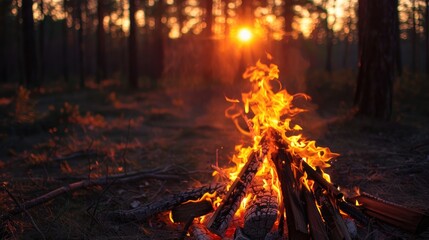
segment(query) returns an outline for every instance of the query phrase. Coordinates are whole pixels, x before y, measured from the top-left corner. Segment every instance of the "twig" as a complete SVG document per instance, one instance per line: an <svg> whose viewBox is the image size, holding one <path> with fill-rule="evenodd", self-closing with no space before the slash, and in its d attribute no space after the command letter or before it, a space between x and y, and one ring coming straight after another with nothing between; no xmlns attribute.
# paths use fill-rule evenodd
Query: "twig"
<svg viewBox="0 0 429 240"><path fill-rule="evenodd" d="M107 179L103 177L96 179L85 179L77 182L71 183L65 186L58 188L38 197L31 200L27 201L4 214L0 216L0 220L4 220L9 218L14 215L24 212L26 210L44 203L49 201L65 193L69 193L77 190L83 188L85 188L97 185L104 185L112 183L117 184L129 182L138 180L151 178L154 179L173 180L177 180L181 178L176 175L172 175L162 171L157 171L155 172L138 172L131 175L120 174L111 176Z"/></svg>
<svg viewBox="0 0 429 240"><path fill-rule="evenodd" d="M34 220L30 213L25 209L23 209L24 213L28 216L34 227L39 233L42 237L44 239L46 239L45 235L43 233L37 225ZM17 206L18 208L22 208L21 204L18 201L14 196L6 187L2 186L1 189L2 189L7 193Z"/></svg>

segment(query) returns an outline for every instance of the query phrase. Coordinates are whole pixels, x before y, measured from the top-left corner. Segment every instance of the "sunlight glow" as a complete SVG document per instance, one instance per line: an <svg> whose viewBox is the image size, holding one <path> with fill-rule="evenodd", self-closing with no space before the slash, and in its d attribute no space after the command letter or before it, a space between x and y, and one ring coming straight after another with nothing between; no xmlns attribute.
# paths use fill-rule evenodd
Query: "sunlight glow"
<svg viewBox="0 0 429 240"><path fill-rule="evenodd" d="M248 42L252 39L253 35L253 34L249 28L243 28L239 29L237 36L240 41L243 42Z"/></svg>

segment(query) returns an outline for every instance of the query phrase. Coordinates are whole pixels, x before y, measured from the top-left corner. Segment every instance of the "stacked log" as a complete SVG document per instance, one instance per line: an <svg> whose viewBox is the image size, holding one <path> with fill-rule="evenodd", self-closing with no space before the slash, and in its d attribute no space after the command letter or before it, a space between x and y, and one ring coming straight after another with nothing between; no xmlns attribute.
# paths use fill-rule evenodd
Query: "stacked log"
<svg viewBox="0 0 429 240"><path fill-rule="evenodd" d="M226 196L220 205L216 210L213 215L209 220L207 224L208 229L212 232L222 237L224 234L239 207L241 202L245 195L247 190L250 185L260 166L262 161L261 155L253 153L249 156L248 160L238 176L230 188Z"/></svg>
<svg viewBox="0 0 429 240"><path fill-rule="evenodd" d="M254 181L251 186L250 190L253 196L253 200L247 205L244 215L244 221L243 234L247 236L251 239L265 239L266 235L270 232L273 227L278 215L278 209L279 207L277 194L272 187L272 185L266 183L271 183L272 180L270 174L266 174L263 176L259 176L255 177Z"/></svg>

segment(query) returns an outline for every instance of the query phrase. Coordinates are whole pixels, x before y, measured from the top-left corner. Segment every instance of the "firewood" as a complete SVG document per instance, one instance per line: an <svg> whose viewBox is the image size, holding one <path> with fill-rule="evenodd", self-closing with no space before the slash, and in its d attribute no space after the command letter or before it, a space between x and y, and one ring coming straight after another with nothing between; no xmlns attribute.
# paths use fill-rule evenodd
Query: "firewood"
<svg viewBox="0 0 429 240"><path fill-rule="evenodd" d="M277 193L271 188L269 184L264 189L264 184L263 179L271 183L271 180L267 177L262 177L256 176L251 186L251 189L254 196L254 200L250 202L246 208L244 216L244 222L243 233L251 239L265 239L265 237L271 230L277 218L278 204Z"/></svg>
<svg viewBox="0 0 429 240"><path fill-rule="evenodd" d="M351 217L356 220L361 224L365 226L368 225L370 220L369 219L359 208L352 204L341 200L339 200L336 202L339 209L347 214Z"/></svg>
<svg viewBox="0 0 429 240"><path fill-rule="evenodd" d="M212 193L220 191L225 188L225 184L213 184L211 185L205 186L198 188L193 189L183 192L165 197L160 200L146 205L141 207L129 210L123 210L112 212L109 215L110 218L115 219L119 221L140 221L145 219L158 213L169 210L187 201L192 200L196 200L202 197L206 193Z"/></svg>
<svg viewBox="0 0 429 240"><path fill-rule="evenodd" d="M190 233L191 237L195 240L211 240L218 239L218 237L212 233L207 229L205 225L197 223L194 223L190 228Z"/></svg>
<svg viewBox="0 0 429 240"><path fill-rule="evenodd" d="M246 193L246 191L252 181L262 162L262 158L257 153L253 153L249 156L248 160L238 176L231 186L226 196L221 203L207 223L208 229L214 233L222 237L223 236L240 204Z"/></svg>
<svg viewBox="0 0 429 240"><path fill-rule="evenodd" d="M306 188L303 188L303 193L306 205L306 211L309 224L310 232L312 239L316 239L321 240L325 239L327 240L329 239L328 234L327 234L325 225L321 217L318 209L315 202L315 199L312 193Z"/></svg>
<svg viewBox="0 0 429 240"><path fill-rule="evenodd" d="M338 209L333 205L329 197L332 197L332 195L323 190L322 186L316 181L313 185L313 191L317 201L321 207L322 216L328 228L328 233L329 239L338 240L351 240L351 238L347 228L340 214ZM315 169L315 174L322 175L321 169L317 169L317 172Z"/></svg>
<svg viewBox="0 0 429 240"><path fill-rule="evenodd" d="M366 193L362 193L362 195L349 199L354 202L357 200L361 205L360 208L363 209L363 212L368 215L375 218L394 226L413 233L421 233L429 227L429 216L423 213L416 210L412 209L393 203L386 201Z"/></svg>
<svg viewBox="0 0 429 240"><path fill-rule="evenodd" d="M190 219L188 218L193 218L205 215L214 210L212 204L207 200L201 200L203 201L190 202L184 203L178 206L173 208L171 211L172 215L172 219L175 223L180 222L186 222Z"/></svg>
<svg viewBox="0 0 429 240"><path fill-rule="evenodd" d="M251 238L245 234L241 228L239 227L237 228L236 229L234 235L234 240L252 240L252 238Z"/></svg>
<svg viewBox="0 0 429 240"><path fill-rule="evenodd" d="M351 238L343 220L340 214L336 208L334 207L330 201L327 196L322 196L321 199L321 209L322 215L326 222L328 227L328 234L330 238L330 239L339 240L351 240Z"/></svg>
<svg viewBox="0 0 429 240"><path fill-rule="evenodd" d="M329 194L331 194L334 198L339 199L341 199L343 197L343 193L340 192L333 184L328 182L327 180L322 177L322 175L317 172L306 162L302 160L301 163L304 171L307 173L308 177L316 182L326 190L327 190Z"/></svg>
<svg viewBox="0 0 429 240"><path fill-rule="evenodd" d="M300 198L301 194L301 190L299 184L296 180L292 171L292 162L291 155L287 153L285 149L280 148L277 153L272 159L275 164L277 173L280 183L282 192L283 200L286 212L286 220L288 229L289 239L309 239L310 237L308 232L306 216L304 207Z"/></svg>

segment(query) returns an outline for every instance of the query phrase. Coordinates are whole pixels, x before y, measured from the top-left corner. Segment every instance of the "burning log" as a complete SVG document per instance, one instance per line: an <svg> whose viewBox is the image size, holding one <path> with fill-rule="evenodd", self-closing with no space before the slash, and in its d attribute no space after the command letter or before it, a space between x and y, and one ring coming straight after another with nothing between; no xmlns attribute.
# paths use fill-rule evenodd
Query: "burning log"
<svg viewBox="0 0 429 240"><path fill-rule="evenodd" d="M197 223L194 223L190 228L190 233L191 237L195 240L211 240L218 239L218 237L210 232L206 227L205 225Z"/></svg>
<svg viewBox="0 0 429 240"><path fill-rule="evenodd" d="M201 200L203 201L189 202L180 205L176 207L171 210L171 217L174 222L187 222L190 218L194 219L193 218L205 215L213 211L213 207L210 201L205 200Z"/></svg>
<svg viewBox="0 0 429 240"><path fill-rule="evenodd" d="M339 209L347 214L351 217L356 220L360 223L366 226L367 225L368 225L370 220L369 219L359 208L347 202L340 200L336 202Z"/></svg>
<svg viewBox="0 0 429 240"><path fill-rule="evenodd" d="M303 189L304 200L305 198L307 216L309 224L310 232L312 239L328 240L329 238L326 229L315 202L315 199L312 193L306 188Z"/></svg>
<svg viewBox="0 0 429 240"><path fill-rule="evenodd" d="M270 232L277 218L278 207L278 202L277 195L274 191L269 184L265 185L262 177L257 176L252 184L251 188L254 198L246 208L244 216L244 222L243 233L251 239L265 239L266 235ZM264 179L267 183L272 181L268 177Z"/></svg>
<svg viewBox="0 0 429 240"><path fill-rule="evenodd" d="M315 170L306 162L302 160L301 159L301 163L304 171L307 173L308 177L316 182L327 191L331 195L336 199L340 199L343 197L343 193L342 193L331 183L330 183L325 179L324 179L322 175Z"/></svg>
<svg viewBox="0 0 429 240"><path fill-rule="evenodd" d="M210 201L204 200L200 200L202 201L193 201L184 203L176 207L171 210L171 217L174 223L181 222L186 224L179 239L185 239L187 233L189 228L192 224L194 220L195 217L197 217L205 215L213 211L213 207Z"/></svg>
<svg viewBox="0 0 429 240"><path fill-rule="evenodd" d="M292 162L291 155L286 152L285 149L280 148L276 156L272 159L275 164L278 177L280 182L282 193L283 198L283 202L285 207L287 218L286 218L288 229L289 238L294 239L309 239L310 237L308 233L307 222L306 220L304 207L300 198L301 194L301 190L299 185L292 171Z"/></svg>
<svg viewBox="0 0 429 240"><path fill-rule="evenodd" d="M329 198L329 195L323 189L321 185L316 181L313 186L313 191L320 206L321 204L321 212L322 216L325 221L328 228L328 233L329 239L340 240L351 240L351 237L345 224L337 208L334 206ZM319 175L321 177L322 172L321 169L317 169L317 171L314 171L315 175Z"/></svg>
<svg viewBox="0 0 429 240"><path fill-rule="evenodd" d="M421 233L429 227L429 216L418 211L413 209L410 209L400 205L386 201L366 193L362 193L361 195L350 199L352 201L358 201L359 204L361 204L360 208L362 208L364 213L370 216L380 220L387 223L391 225L405 230L414 233Z"/></svg>
<svg viewBox="0 0 429 240"><path fill-rule="evenodd" d="M218 192L225 188L225 184L212 184L214 185L209 185L172 195L166 197L161 200L135 209L127 210L116 211L109 214L109 217L117 220L124 221L139 221L147 218L158 213L169 210L187 201L200 199L205 193L211 193Z"/></svg>
<svg viewBox="0 0 429 240"><path fill-rule="evenodd" d="M226 196L211 218L209 220L207 224L208 229L214 233L222 237L223 236L240 204L246 193L246 191L253 179L257 172L262 161L261 157L257 153L253 153L249 156L248 160L238 176L230 188Z"/></svg>
<svg viewBox="0 0 429 240"><path fill-rule="evenodd" d="M338 210L335 208L326 195L325 195L320 198L321 206L321 212L324 219L327 224L328 228L328 234L330 238L328 239L343 240L351 240L351 238L347 228Z"/></svg>

